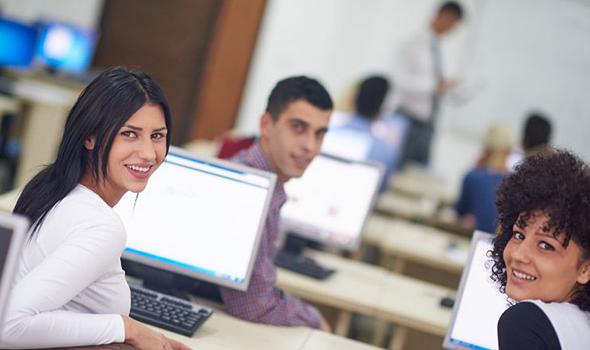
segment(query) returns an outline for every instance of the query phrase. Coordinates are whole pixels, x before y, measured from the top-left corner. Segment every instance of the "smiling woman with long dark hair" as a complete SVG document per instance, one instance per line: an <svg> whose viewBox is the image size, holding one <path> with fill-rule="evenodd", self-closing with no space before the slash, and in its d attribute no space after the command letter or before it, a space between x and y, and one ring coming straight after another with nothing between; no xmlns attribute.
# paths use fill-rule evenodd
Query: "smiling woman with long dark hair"
<svg viewBox="0 0 590 350"><path fill-rule="evenodd" d="M150 176L163 161L170 143L170 111L164 94L155 82L145 73L117 67L103 72L83 91L69 114L55 162L44 169L27 184L17 202L14 212L28 217L33 224L16 275L12 298L1 338L3 348L42 348L95 345L117 342L125 342L139 349L187 349L184 345L169 339L128 317L130 306L130 292L120 262L120 257L125 245L126 236L123 224L112 208L127 191L139 192L144 189Z"/></svg>
<svg viewBox="0 0 590 350"><path fill-rule="evenodd" d="M493 260L492 277L499 285L500 291L505 293L515 303L501 317L497 326L500 350L525 349L586 349L590 340L590 167L572 153L556 150L528 157L501 185L497 194L497 203L499 215L499 233L495 240L491 256Z"/></svg>

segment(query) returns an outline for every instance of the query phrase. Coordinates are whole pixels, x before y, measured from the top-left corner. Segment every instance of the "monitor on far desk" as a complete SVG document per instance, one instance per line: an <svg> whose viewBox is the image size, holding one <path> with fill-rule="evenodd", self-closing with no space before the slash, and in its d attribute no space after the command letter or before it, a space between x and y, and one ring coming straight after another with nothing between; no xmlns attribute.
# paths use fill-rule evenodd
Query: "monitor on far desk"
<svg viewBox="0 0 590 350"><path fill-rule="evenodd" d="M314 159L301 178L292 179L285 184L288 199L281 211L281 231L286 233L290 236L294 235L332 247L349 251L355 251L359 246L366 221L373 207L375 201L382 175L382 167L376 164L364 161L347 159L321 154ZM286 249L293 255L301 254L297 247L292 245L287 245Z"/></svg>
<svg viewBox="0 0 590 350"><path fill-rule="evenodd" d="M182 276L191 280L200 280L240 290L247 289L261 234L276 179L276 175L229 162L196 156L172 147L164 162L152 176L144 191L138 194L127 193L114 208L122 218L127 231L127 245L123 255L123 259L136 263L146 266L157 272L142 277L149 279L143 282L149 288L170 292L179 287L175 282L175 277Z"/></svg>
<svg viewBox="0 0 590 350"><path fill-rule="evenodd" d="M93 55L97 36L94 31L70 24L66 23L47 21L42 20L37 23L39 34L36 50L36 61L43 65L51 71L59 71L79 74L85 72L90 65Z"/></svg>
<svg viewBox="0 0 590 350"><path fill-rule="evenodd" d="M25 68L29 67L34 56L37 37L37 31L35 26L12 19L4 17L0 17L0 67L8 66L13 67Z"/></svg>

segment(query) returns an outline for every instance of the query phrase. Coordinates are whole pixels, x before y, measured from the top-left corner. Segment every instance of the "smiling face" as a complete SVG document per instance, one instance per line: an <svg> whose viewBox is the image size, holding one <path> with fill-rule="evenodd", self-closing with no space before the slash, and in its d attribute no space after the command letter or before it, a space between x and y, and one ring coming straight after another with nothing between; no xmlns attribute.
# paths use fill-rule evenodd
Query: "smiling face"
<svg viewBox="0 0 590 350"><path fill-rule="evenodd" d="M590 261L582 261L582 251L579 245L572 240L568 244L567 248L563 246L563 234L554 237L553 232L545 230L548 218L544 212L535 211L526 222L519 217L513 227L513 234L505 248L503 256L506 265L507 273L506 294L511 298L517 301L529 299L541 300L547 302L566 302L570 300L578 284L586 284L590 279Z"/></svg>
<svg viewBox="0 0 590 350"><path fill-rule="evenodd" d="M274 120L268 112L261 117L261 146L276 171L278 180L283 183L294 177L300 177L313 159L320 151L324 136L327 131L331 111L319 109L305 100L295 100Z"/></svg>
<svg viewBox="0 0 590 350"><path fill-rule="evenodd" d="M147 184L149 178L162 162L166 153L166 140L167 130L164 115L161 106L146 104L132 115L118 132L114 138L108 158L106 179L100 179L97 183L91 180L88 172L80 182L93 190L110 205L114 206L127 191L136 192L141 192ZM95 147L93 138L89 138L84 144L89 151Z"/></svg>

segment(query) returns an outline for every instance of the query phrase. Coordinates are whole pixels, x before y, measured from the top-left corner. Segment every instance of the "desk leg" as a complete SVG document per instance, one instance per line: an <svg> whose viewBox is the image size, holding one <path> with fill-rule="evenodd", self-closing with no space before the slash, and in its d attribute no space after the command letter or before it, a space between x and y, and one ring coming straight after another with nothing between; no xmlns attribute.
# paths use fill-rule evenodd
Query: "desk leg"
<svg viewBox="0 0 590 350"><path fill-rule="evenodd" d="M399 274L402 274L404 270L406 265L406 261L404 259L397 257L396 257L392 266L392 271Z"/></svg>
<svg viewBox="0 0 590 350"><path fill-rule="evenodd" d="M395 326L394 333L389 345L389 350L402 350L404 346L407 335L407 328L399 326Z"/></svg>
<svg viewBox="0 0 590 350"><path fill-rule="evenodd" d="M335 328L334 333L340 336L346 337L348 334L352 317L352 313L348 311L340 311L337 320Z"/></svg>
<svg viewBox="0 0 590 350"><path fill-rule="evenodd" d="M361 244L359 248L354 252L352 254L352 259L358 261L362 261L365 249L365 245L363 244Z"/></svg>
<svg viewBox="0 0 590 350"><path fill-rule="evenodd" d="M373 345L380 347L383 345L386 335L387 330L389 325L390 324L380 319L376 319L375 322L376 322L375 326L374 331L372 342Z"/></svg>

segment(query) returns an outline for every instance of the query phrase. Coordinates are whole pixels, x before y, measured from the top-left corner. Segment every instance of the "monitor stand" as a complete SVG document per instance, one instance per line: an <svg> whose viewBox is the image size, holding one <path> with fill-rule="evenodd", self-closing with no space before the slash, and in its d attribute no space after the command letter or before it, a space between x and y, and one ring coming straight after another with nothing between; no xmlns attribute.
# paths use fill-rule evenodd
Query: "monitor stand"
<svg viewBox="0 0 590 350"><path fill-rule="evenodd" d="M279 251L275 259L275 265L282 268L305 275L309 277L322 280L327 278L336 271L333 269L323 267L312 259L303 255L304 248L315 246L316 249L320 246L316 243L289 233L288 232L282 250Z"/></svg>
<svg viewBox="0 0 590 350"><path fill-rule="evenodd" d="M190 301L189 295L190 291L198 285L199 281L188 277L181 276L175 273L152 267L125 259L121 259L123 268L128 275L141 279L143 287L179 298Z"/></svg>

